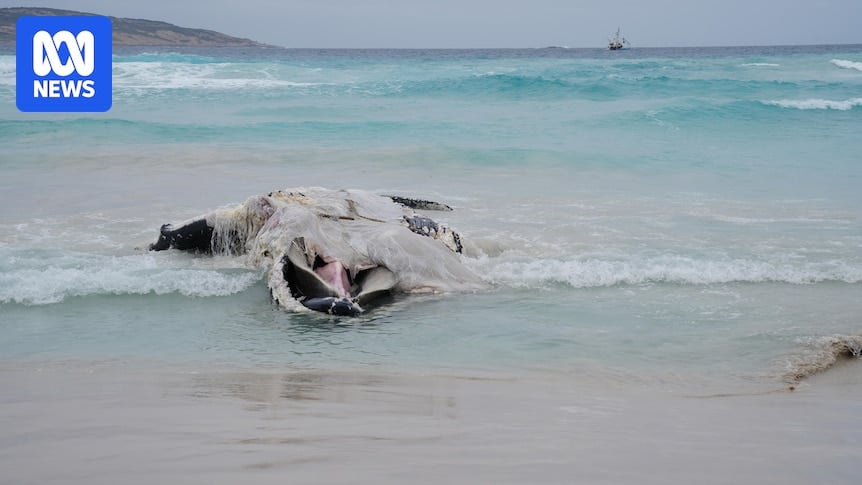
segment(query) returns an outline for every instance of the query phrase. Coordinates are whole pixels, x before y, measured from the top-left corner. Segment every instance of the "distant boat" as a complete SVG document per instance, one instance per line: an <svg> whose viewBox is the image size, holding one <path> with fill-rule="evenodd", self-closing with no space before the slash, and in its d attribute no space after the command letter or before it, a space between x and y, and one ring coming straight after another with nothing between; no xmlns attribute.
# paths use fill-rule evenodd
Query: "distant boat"
<svg viewBox="0 0 862 485"><path fill-rule="evenodd" d="M618 26L615 36L609 40L608 47L609 50L620 50L625 47L630 45L628 41L623 37L620 36L620 30Z"/></svg>

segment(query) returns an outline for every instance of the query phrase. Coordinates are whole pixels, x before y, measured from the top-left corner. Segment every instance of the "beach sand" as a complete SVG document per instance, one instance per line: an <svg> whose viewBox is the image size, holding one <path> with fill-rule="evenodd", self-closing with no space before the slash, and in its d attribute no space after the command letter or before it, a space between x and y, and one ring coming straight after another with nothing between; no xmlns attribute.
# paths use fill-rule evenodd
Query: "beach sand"
<svg viewBox="0 0 862 485"><path fill-rule="evenodd" d="M848 362L797 385L795 392L780 384L754 392L718 392L721 386L706 389L673 382L662 385L555 371L539 371L515 375L465 374L415 374L386 372L202 369L123 362L5 362L0 369L0 384L4 390L0 403L0 483L19 484L167 483L202 484L239 483L766 483L856 483L862 456L862 430L851 425L862 411L862 385L857 362Z"/></svg>

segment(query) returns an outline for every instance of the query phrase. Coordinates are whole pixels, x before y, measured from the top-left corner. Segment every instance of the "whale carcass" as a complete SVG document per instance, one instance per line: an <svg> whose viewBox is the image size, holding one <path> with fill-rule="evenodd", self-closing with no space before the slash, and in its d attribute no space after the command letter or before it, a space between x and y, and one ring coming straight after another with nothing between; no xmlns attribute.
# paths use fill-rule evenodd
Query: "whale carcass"
<svg viewBox="0 0 862 485"><path fill-rule="evenodd" d="M294 311L309 309L339 315L357 315L382 297L395 292L431 292L474 291L484 287L482 280L462 262L464 242L457 232L417 212L451 210L449 206L431 201L395 196L383 196L360 190L333 190L314 187L282 190L251 197L241 204L221 208L183 223L162 225L157 241L150 245L150 250L180 249L215 254L246 254L250 265L266 269L272 298L283 308Z"/></svg>

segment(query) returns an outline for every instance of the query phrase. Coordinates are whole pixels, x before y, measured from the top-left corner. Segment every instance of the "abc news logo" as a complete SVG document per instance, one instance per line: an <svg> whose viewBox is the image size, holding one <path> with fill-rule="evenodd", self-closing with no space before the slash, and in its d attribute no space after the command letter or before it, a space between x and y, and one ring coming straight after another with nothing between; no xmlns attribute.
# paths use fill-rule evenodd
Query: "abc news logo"
<svg viewBox="0 0 862 485"><path fill-rule="evenodd" d="M52 72L59 76L68 76L75 72L80 76L86 77L92 74L95 68L94 55L94 35L88 30L81 31L76 37L69 31L60 31L52 35L43 30L36 33L33 38L33 71L38 76L46 77ZM79 97L92 98L95 94L95 83L92 79L82 80L53 79L49 80L34 80L34 97ZM60 59L59 46L66 46L69 53L68 59L65 63Z"/></svg>
<svg viewBox="0 0 862 485"><path fill-rule="evenodd" d="M16 27L16 89L17 105L20 111L60 112L107 111L112 104L111 53L111 24L109 18L97 16L68 16L40 17L27 16L19 18Z"/></svg>

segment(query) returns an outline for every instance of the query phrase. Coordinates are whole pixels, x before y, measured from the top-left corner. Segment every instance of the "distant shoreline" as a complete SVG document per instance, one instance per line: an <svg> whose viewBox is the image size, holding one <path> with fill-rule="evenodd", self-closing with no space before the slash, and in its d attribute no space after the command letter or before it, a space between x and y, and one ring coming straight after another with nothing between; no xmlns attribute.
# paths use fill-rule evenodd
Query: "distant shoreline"
<svg viewBox="0 0 862 485"><path fill-rule="evenodd" d="M641 46L610 52L605 46L573 47L558 45L515 47L305 47L286 47L262 43L250 39L231 36L217 31L179 26L162 21L116 17L110 17L113 23L113 47L133 50L138 49L147 49L159 52L182 50L214 49L225 48L273 50L348 52L390 52L397 51L412 52L423 51L428 52L503 51L543 51L562 54L607 51L610 56L622 57L660 51L690 52L694 50L706 52L717 52L735 50L776 50L805 52L833 48L837 50L862 49L862 43L740 46ZM91 16L100 14L68 10L37 7L9 7L0 9L0 53L15 53L15 23L20 16L75 15Z"/></svg>
<svg viewBox="0 0 862 485"><path fill-rule="evenodd" d="M281 47L261 43L250 39L235 37L211 30L182 27L161 21L115 17L111 17L113 34L112 45L118 47L145 47L162 48L195 47L205 48L218 47L272 48L280 49ZM4 46L11 45L14 50L15 43L15 24L20 16L90 16L99 14L59 9L30 7L13 7L11 8L0 8L0 50Z"/></svg>

